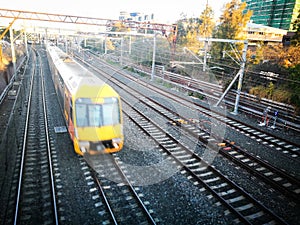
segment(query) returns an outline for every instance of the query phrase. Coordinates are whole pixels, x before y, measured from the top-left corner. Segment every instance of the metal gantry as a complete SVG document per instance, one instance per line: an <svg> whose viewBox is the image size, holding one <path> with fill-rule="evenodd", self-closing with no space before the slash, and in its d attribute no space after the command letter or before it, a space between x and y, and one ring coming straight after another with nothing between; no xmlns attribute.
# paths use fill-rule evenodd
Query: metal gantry
<svg viewBox="0 0 300 225"><path fill-rule="evenodd" d="M116 20L90 17L71 15L56 14L50 13L45 13L29 11L25 11L5 9L0 9L0 17L24 20L43 21L50 22L69 23L74 24L93 25L105 27L109 29L117 24L121 24L128 28L145 29L161 31L164 33L173 31L175 25L156 23L144 22L124 20Z"/></svg>

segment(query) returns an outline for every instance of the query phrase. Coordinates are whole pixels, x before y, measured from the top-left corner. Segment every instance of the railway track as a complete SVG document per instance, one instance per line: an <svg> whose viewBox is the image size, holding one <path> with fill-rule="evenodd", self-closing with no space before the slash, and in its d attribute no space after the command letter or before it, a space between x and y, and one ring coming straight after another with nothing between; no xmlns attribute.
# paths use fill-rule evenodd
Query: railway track
<svg viewBox="0 0 300 225"><path fill-rule="evenodd" d="M202 118L202 121L210 121L213 117L213 119L222 123L226 124L227 127L237 131L248 137L249 137L257 142L277 151L281 152L285 155L292 158L299 158L300 152L300 147L299 143L295 143L276 136L271 133L264 132L256 127L246 123L239 121L228 115L224 115L224 112L219 113L218 111L209 106L205 106L196 102L192 99L184 98L177 96L172 93L169 93L153 85L149 85L148 83L138 79L138 84L156 93L160 94L170 100L182 105L182 107L186 108L186 111L192 111L197 110ZM105 67L109 67L114 73L118 73L127 78L132 80L132 77L127 74L112 67L106 64ZM179 115L188 122L190 118L186 118L185 119L183 115ZM101 69L95 65L94 67L99 71ZM144 93L139 92L140 96ZM101 70L105 69L102 66ZM133 78L134 82L137 80Z"/></svg>
<svg viewBox="0 0 300 225"><path fill-rule="evenodd" d="M295 197L297 202L299 199L299 181L293 177L254 156L253 156L246 151L225 140L222 140L225 142L224 147L219 149L221 153L232 161L243 167L263 180L281 191L284 191L288 196ZM168 109L152 99L147 98L143 93L135 93L137 90L129 90L133 96L143 96L138 99L138 101L146 105L144 108L150 108L154 111L158 111L163 116L168 117L164 120L171 120L175 124L181 117L175 113L170 117L170 109ZM189 135L191 134L210 146L218 146L218 142L206 131L202 129L193 122L193 123L182 124L181 126ZM158 146L163 146L165 141L170 147L177 144L165 139L163 134L168 132L163 130L160 135L163 141L163 143L158 142ZM193 153L179 149L179 153L174 153L179 155L179 158L189 158ZM248 203L238 210L247 208L247 210L253 207L253 203L256 200L251 200L251 203ZM150 128L151 131L146 131L150 135L155 134L155 135L160 133L153 128ZM196 168L200 165L199 162L203 160L200 158L197 163L193 164ZM279 223L285 223L279 218L273 219ZM250 217L248 214L247 218L256 219L254 215ZM137 121L146 120L146 118L136 119ZM267 213L255 212L261 215L265 215ZM219 147L215 147L214 151L218 152ZM244 218L240 218L240 220L249 222ZM258 219L259 223L263 221L266 219ZM134 114L133 118L137 118L138 116ZM119 87L124 90L127 87ZM185 117L183 121L188 121ZM167 97L173 99L170 95ZM244 200L244 197L238 197L240 198ZM135 108L132 104L130 107ZM265 208L262 204L260 207ZM245 193L242 196L249 194ZM159 90L155 91L159 93ZM148 115L144 115L145 118ZM219 115L215 117L221 117ZM148 124L146 127L150 127ZM219 181L219 178L215 179ZM209 113L211 117L211 112Z"/></svg>
<svg viewBox="0 0 300 225"><path fill-rule="evenodd" d="M267 107L271 107L272 111L268 113L268 119L271 121L275 111L278 111L277 128L284 129L291 129L297 132L300 132L300 116L295 115L295 109L290 105L285 104L266 99L260 99L253 95L242 92L240 96L239 110L250 116L257 118L258 122L262 122L263 112ZM157 78L191 92L195 92L201 95L206 99L212 99L217 102L223 93L223 89L221 85L213 84L209 82L198 80L188 77L162 70L161 68L157 68L155 74ZM236 94L236 90L231 90L226 96L224 100L227 106L233 108L235 104ZM131 65L129 61L128 64L134 70L140 73L146 74L150 77L151 73L151 69L146 67L140 67L133 65ZM270 128L273 124L271 122L269 126Z"/></svg>
<svg viewBox="0 0 300 225"><path fill-rule="evenodd" d="M187 111L192 111L196 109L201 115L202 121L195 119L200 127L206 121L210 121L213 117L213 119L222 123L226 124L226 126L237 131L242 134L260 143L278 151L283 153L283 154L292 158L298 158L300 155L300 145L296 143L282 139L271 134L263 132L259 130L254 126L233 119L228 116L224 115L224 112L219 113L218 111L210 107L206 107L190 99L184 99L180 97L174 95L158 88L154 86L151 86L144 82L139 80L139 84L144 86L156 93L158 93L170 100L182 105L186 108ZM183 115L178 115L182 119L188 122L191 118L184 117ZM140 96L144 93L139 92Z"/></svg>
<svg viewBox="0 0 300 225"><path fill-rule="evenodd" d="M271 111L268 115L268 121L272 120L267 127L271 128L273 124L273 117L275 111L278 111L279 115L276 122L276 129L292 130L296 132L300 132L300 116L295 114L295 110L293 106L274 101L267 99L260 99L256 96L252 95L242 92L240 96L239 106L239 110L252 117L256 118L258 122L262 122L263 112L267 107L271 107ZM155 68L155 77L174 86L176 86L187 91L197 93L205 99L212 99L217 102L223 93L223 88L221 85L199 80L184 76L164 70L161 65ZM151 68L145 66L137 65L128 60L122 59L123 64L128 65L126 67L130 68L139 73L146 75L150 77L152 72ZM223 101L224 101L229 108L233 108L235 104L236 94L236 90L232 90L228 92L228 93ZM91 51L84 52L90 56L97 57L97 55ZM117 59L115 63L120 63Z"/></svg>
<svg viewBox="0 0 300 225"><path fill-rule="evenodd" d="M170 160L174 160L178 166L182 168L180 173L187 173L188 179L202 191L207 190L224 205L225 205L230 212L234 214L237 218L235 222L240 223L249 224L264 223L285 224L285 222L270 210L261 204L249 194L213 167L199 156L192 151L189 150L190 148L178 142L179 141L166 133L166 131L162 130L160 126L149 119L148 116L144 115L137 109L128 113L129 111L125 110L127 117L133 122L151 138L156 142L157 146L171 158ZM133 109L132 106L125 105L125 107Z"/></svg>
<svg viewBox="0 0 300 225"><path fill-rule="evenodd" d="M37 52L33 53L35 68L32 73L30 83L30 88L27 103L27 109L22 122L25 128L21 136L22 142L17 153L17 163L14 175L15 179L13 190L11 193L9 206L10 210L6 215L7 223L20 224L58 224L58 216L52 167L50 143L50 136L48 132L48 127L43 75L41 59Z"/></svg>
<svg viewBox="0 0 300 225"><path fill-rule="evenodd" d="M295 158L299 158L300 152L300 147L299 143L290 141L275 135L271 132L264 130L259 129L258 127L238 120L233 117L228 115L224 115L224 112L218 113L218 110L210 106L205 106L192 99L188 98L183 98L176 96L172 93L168 93L164 90L162 90L139 79L138 81L139 85L141 85L153 91L162 95L171 100L183 105L188 110L194 110L196 105L196 110L198 110L203 117L203 121L209 121L212 117L219 121L226 124L230 128L235 130L256 141L260 144L262 144L275 150L281 152L285 155L289 157ZM104 70L105 68L109 68L106 72L108 73L109 69L111 70L111 73L117 73L129 79L132 79L132 77L124 72L117 69L107 64L100 70ZM94 65L94 68L101 69L96 65ZM99 58L95 58L99 64ZM93 63L91 60L89 66ZM208 87L211 88L211 85Z"/></svg>
<svg viewBox="0 0 300 225"><path fill-rule="evenodd" d="M93 199L97 199L96 206L99 210L99 212L103 217L102 223L109 224L109 223L118 224L155 224L160 221L153 216L153 211L151 210L148 201L144 202L142 198L143 194L139 193L139 187L133 187L132 182L125 173L126 168L124 168L122 161L114 154L105 154L98 156L84 156L85 161L82 161L85 171L86 179L92 184L96 184L90 190L93 194Z"/></svg>
<svg viewBox="0 0 300 225"><path fill-rule="evenodd" d="M250 153L246 150L235 144L235 143L225 139L221 139L213 136L209 130L204 129L198 125L195 121L191 122L184 118L174 112L170 114L171 111L159 102L152 99L148 99L144 96L145 99L139 99L139 101L144 103L146 108L150 108L154 111L158 112L164 119L168 121L172 124L181 127L177 127L182 134L183 130L187 137L194 137L194 140L191 139L191 141L196 143L200 140L204 145L211 145L218 146L216 151L248 171L250 174L254 174L277 189L287 194L291 199L296 201L300 201L300 180L292 176L286 172L278 168L256 156ZM181 120L186 122L184 123L177 123Z"/></svg>
<svg viewBox="0 0 300 225"><path fill-rule="evenodd" d="M150 88L154 91L161 94L170 99L174 100L174 101L183 105L189 110L194 110L196 106L196 108L200 113L204 121L210 121L213 117L213 119L225 124L230 128L236 130L240 133L258 142L271 148L281 152L285 155L287 155L293 158L298 158L300 154L300 145L296 143L275 136L270 133L263 132L256 127L241 121L236 120L229 116L223 114L225 113L220 113L212 108L208 107L204 107L204 106L190 99L183 99L161 90L158 88L151 86Z"/></svg>
<svg viewBox="0 0 300 225"><path fill-rule="evenodd" d="M267 99L258 99L256 96L245 93L242 92L239 106L242 111L246 113L255 115L259 117L265 109L269 106L273 108L273 111L278 109L280 117L284 121L294 121L299 124L300 120L299 116L294 116L295 110L291 105L284 104L279 102L272 101ZM217 100L221 97L223 93L223 89L221 85L214 84L207 82L194 79L188 77L184 77L180 75L168 72L164 72L160 70L157 70L157 75L165 79L170 80L176 83L182 83L182 80L184 80L183 86L199 91L203 95L213 99ZM233 108L235 102L236 94L236 90L230 90L225 99L226 103Z"/></svg>

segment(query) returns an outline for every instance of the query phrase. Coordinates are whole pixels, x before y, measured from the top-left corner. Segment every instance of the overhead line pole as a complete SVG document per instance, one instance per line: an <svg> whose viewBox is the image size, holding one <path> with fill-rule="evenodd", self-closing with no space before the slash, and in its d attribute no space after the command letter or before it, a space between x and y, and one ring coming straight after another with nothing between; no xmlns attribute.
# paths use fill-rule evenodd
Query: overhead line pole
<svg viewBox="0 0 300 225"><path fill-rule="evenodd" d="M233 114L237 115L238 114L238 110L240 95L242 86L243 78L245 67L246 61L246 57L248 45L248 43L249 42L245 41L242 55L242 60L241 65L239 78L238 83L237 93L236 98L235 105L234 109Z"/></svg>
<svg viewBox="0 0 300 225"><path fill-rule="evenodd" d="M246 61L246 57L248 45L248 41L246 40L239 40L223 39L219 39L213 38L209 39L205 38L199 38L200 41L204 41L221 42L229 43L233 44L234 43L238 43L243 42L244 44L243 52L242 54L242 58L240 61L240 69L227 88L218 101L215 106L218 106L224 98L229 91L232 86L237 79L238 78L239 78L235 104L234 110L232 113L236 115L238 112L239 102L242 85L244 72L245 68Z"/></svg>

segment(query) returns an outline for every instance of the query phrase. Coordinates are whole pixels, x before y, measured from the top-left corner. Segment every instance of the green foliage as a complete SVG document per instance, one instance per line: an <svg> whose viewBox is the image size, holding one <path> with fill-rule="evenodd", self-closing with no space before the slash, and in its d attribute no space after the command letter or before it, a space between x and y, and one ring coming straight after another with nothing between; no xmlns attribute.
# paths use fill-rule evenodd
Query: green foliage
<svg viewBox="0 0 300 225"><path fill-rule="evenodd" d="M251 64L257 65L261 63L263 60L264 59L263 54L263 43L259 43L258 45L257 43L255 50L253 51L250 49L248 49L247 54L247 62Z"/></svg>
<svg viewBox="0 0 300 225"><path fill-rule="evenodd" d="M291 91L290 103L296 107L297 112L300 112L300 64L299 64L294 67L289 69L290 73L290 74L289 78L294 82L289 82L288 88L287 89Z"/></svg>
<svg viewBox="0 0 300 225"><path fill-rule="evenodd" d="M262 71L268 71L280 74L280 78L286 79L289 81L285 82L279 80L263 85L254 86L250 88L249 93L255 95L259 98L265 98L284 103L293 105L296 109L296 113L300 113L300 64L296 65L295 67L287 68L280 67L278 64L272 64L266 63L260 65L256 67L257 70Z"/></svg>
<svg viewBox="0 0 300 225"><path fill-rule="evenodd" d="M251 94L256 96L261 99L262 98L266 98L267 95L265 90L266 88L264 86L260 85L258 86L256 86L250 89L249 92Z"/></svg>
<svg viewBox="0 0 300 225"><path fill-rule="evenodd" d="M289 91L285 89L279 88L275 89L275 87L273 83L272 82L266 87L261 85L254 87L250 89L249 93L256 96L260 99L263 98L270 99L276 101L285 103L289 104L291 103L290 99L291 100L292 93Z"/></svg>
<svg viewBox="0 0 300 225"><path fill-rule="evenodd" d="M188 95L199 99L202 100L204 99L204 96L201 94L197 92L189 92Z"/></svg>
<svg viewBox="0 0 300 225"><path fill-rule="evenodd" d="M182 19L183 20L179 20L177 23L177 39L176 43L179 45L184 45L185 43L185 38L184 38L186 34L186 28L185 30L184 20Z"/></svg>
<svg viewBox="0 0 300 225"><path fill-rule="evenodd" d="M291 44L294 46L300 46L300 11L299 9L297 18L293 21L292 25L293 29L296 33L295 34L291 39Z"/></svg>
<svg viewBox="0 0 300 225"><path fill-rule="evenodd" d="M274 87L275 88L273 83L271 82L270 82L266 90L267 94L267 98L271 99L273 95L274 91Z"/></svg>

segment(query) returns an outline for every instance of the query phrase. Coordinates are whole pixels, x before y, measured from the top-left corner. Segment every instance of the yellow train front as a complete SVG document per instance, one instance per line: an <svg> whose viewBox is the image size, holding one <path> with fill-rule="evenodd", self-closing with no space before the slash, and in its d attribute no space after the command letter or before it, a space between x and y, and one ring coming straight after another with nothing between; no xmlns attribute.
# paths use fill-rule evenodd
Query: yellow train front
<svg viewBox="0 0 300 225"><path fill-rule="evenodd" d="M75 152L81 155L85 154L95 154L116 152L122 149L124 141L121 102L120 97L114 89L76 62L57 47L48 45L47 50L50 69L52 73L52 77L58 97L68 129L70 136L73 141Z"/></svg>

